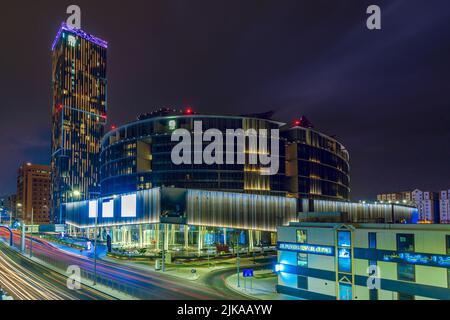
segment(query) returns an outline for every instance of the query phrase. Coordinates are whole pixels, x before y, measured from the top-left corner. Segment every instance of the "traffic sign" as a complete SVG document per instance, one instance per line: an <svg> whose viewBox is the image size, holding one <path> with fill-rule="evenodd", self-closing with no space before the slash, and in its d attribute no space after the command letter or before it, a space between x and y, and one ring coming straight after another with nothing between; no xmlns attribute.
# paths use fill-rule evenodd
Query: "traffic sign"
<svg viewBox="0 0 450 320"><path fill-rule="evenodd" d="M244 278L249 277L253 277L254 275L254 270L252 269L243 269L243 276Z"/></svg>

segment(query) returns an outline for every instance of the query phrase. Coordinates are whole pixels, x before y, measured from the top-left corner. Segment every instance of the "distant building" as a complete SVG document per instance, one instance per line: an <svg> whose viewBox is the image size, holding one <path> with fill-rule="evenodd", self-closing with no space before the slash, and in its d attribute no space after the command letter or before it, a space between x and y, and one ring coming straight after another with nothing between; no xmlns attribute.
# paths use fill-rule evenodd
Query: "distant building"
<svg viewBox="0 0 450 320"><path fill-rule="evenodd" d="M439 210L439 197L438 193L431 191L423 191L416 189L412 191L406 191L382 194L377 195L377 200L381 202L388 203L398 203L409 205L415 205L418 209L419 219L419 223L439 223L440 219Z"/></svg>
<svg viewBox="0 0 450 320"><path fill-rule="evenodd" d="M17 186L17 212L18 218L22 219L26 224L30 224L32 219L31 216L33 212L33 224L49 224L50 220L50 193L51 171L50 166L27 163L20 166L18 171Z"/></svg>
<svg viewBox="0 0 450 320"><path fill-rule="evenodd" d="M440 223L450 224L450 189L448 190L444 190L440 192L439 197L439 203L440 219Z"/></svg>
<svg viewBox="0 0 450 320"><path fill-rule="evenodd" d="M0 209L3 209L3 212L8 215L10 215L11 214L13 219L16 218L16 214L17 210L16 205L16 196L14 193L13 195L9 195L1 197L0 198Z"/></svg>
<svg viewBox="0 0 450 320"><path fill-rule="evenodd" d="M430 299L447 300L450 296L450 225L385 224L319 223L304 222L278 227L278 264L274 267L278 274L277 292L311 300L426 300Z"/></svg>
<svg viewBox="0 0 450 320"><path fill-rule="evenodd" d="M52 153L51 157L52 175L52 221L63 223L65 218L60 210L61 203L77 200L84 200L99 196L98 176L99 172L100 141L104 133L104 126L106 122L106 112L107 78L106 74L107 60L107 43L102 40L77 29L71 29L64 22L58 32L52 47L52 74L53 94L52 117Z"/></svg>
<svg viewBox="0 0 450 320"><path fill-rule="evenodd" d="M410 191L401 191L403 192L398 192L382 194L377 195L377 200L381 202L390 203L400 203L409 205L414 204L412 200L412 192Z"/></svg>
<svg viewBox="0 0 450 320"><path fill-rule="evenodd" d="M419 215L419 223L439 223L439 208L438 195L436 192L428 191L422 191L417 189L412 192L412 200L416 205L418 209Z"/></svg>

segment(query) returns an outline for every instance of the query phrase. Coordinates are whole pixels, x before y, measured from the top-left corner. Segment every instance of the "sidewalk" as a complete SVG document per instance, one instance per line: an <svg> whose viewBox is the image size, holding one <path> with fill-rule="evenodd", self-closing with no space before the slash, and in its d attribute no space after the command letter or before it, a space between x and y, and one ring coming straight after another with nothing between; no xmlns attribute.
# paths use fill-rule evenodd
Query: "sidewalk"
<svg viewBox="0 0 450 320"><path fill-rule="evenodd" d="M237 276L238 275L234 274L225 279L225 283L228 288L241 294L247 296L252 299L267 300L302 300L292 296L277 293L275 290L277 282L277 276L272 273L272 270L260 270L254 272L254 278L243 278L242 274L240 274L240 287L238 287L237 282Z"/></svg>
<svg viewBox="0 0 450 320"><path fill-rule="evenodd" d="M214 271L230 268L235 266L235 258L219 261L211 261L208 265L208 262L197 262L182 264L166 264L164 275L172 276L175 277L190 281L196 281L202 278L207 274ZM121 260L112 258L105 256L101 258L102 261L114 263L139 269L143 271L147 271L159 273L164 273L160 270L156 270L154 261L145 262L139 261Z"/></svg>
<svg viewBox="0 0 450 320"><path fill-rule="evenodd" d="M81 284L88 288L92 290L96 290L103 293L115 298L119 300L138 300L134 297L120 291L114 290L107 286L97 283L94 287L92 282L90 282L84 278L81 278ZM30 259L39 264L44 266L53 271L67 277L68 276L64 271L57 268L52 265L33 256L32 258L26 257L26 258Z"/></svg>

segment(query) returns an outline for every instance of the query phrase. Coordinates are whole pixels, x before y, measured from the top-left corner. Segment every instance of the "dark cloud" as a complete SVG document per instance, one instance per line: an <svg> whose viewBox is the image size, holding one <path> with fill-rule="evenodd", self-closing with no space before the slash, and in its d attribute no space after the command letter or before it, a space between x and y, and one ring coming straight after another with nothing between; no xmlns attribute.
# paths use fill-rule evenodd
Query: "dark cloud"
<svg viewBox="0 0 450 320"><path fill-rule="evenodd" d="M448 21L450 17L450 5L447 0L422 1L418 0L364 1L349 0L267 1L257 0L237 1L89 1L76 1L82 8L83 26L86 30L109 41L109 81L108 96L110 123L120 124L135 119L136 115L158 107L192 105L201 112L231 114L276 109L281 120L288 121L301 114L307 115L318 129L336 136L350 150L352 170L352 196L356 198L369 197L379 192L418 187L433 189L450 187L450 141L448 101L450 65L448 61L450 50ZM0 52L0 143L2 147L0 178L0 193L14 192L15 187L15 173L20 162L28 161L48 163L50 155L50 112L51 108L50 69L50 46L60 22L65 19L65 9L72 1L30 1L27 5L11 1L2 3L0 30L2 45ZM365 11L368 5L376 3L382 7L383 31L370 32L365 27Z"/></svg>

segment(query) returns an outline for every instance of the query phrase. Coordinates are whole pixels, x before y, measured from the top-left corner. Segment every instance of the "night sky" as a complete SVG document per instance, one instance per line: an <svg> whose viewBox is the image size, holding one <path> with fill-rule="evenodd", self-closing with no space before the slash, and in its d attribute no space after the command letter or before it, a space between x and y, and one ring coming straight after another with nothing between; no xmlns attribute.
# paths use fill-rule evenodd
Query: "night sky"
<svg viewBox="0 0 450 320"><path fill-rule="evenodd" d="M137 115L165 106L176 107L191 105L197 112L237 114L277 110L276 118L287 122L305 114L318 130L337 137L350 150L352 199L373 198L377 193L417 188L437 190L450 187L450 112L449 108L450 78L450 0L370 0L303 0L289 1L235 0L87 1L5 1L0 3L0 194L15 193L17 168L21 162L50 163L51 87L51 44L61 22L66 20L66 7L73 3L82 8L82 29L109 42L108 63L108 101L109 125L119 125L135 119ZM375 3L382 8L382 31L369 31L366 27L366 7Z"/></svg>

